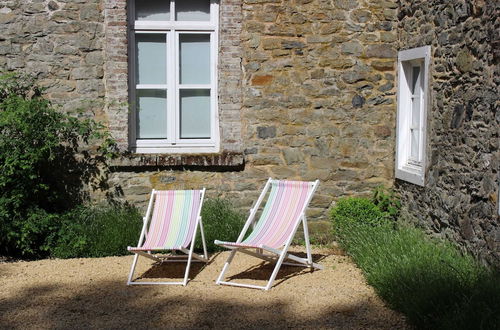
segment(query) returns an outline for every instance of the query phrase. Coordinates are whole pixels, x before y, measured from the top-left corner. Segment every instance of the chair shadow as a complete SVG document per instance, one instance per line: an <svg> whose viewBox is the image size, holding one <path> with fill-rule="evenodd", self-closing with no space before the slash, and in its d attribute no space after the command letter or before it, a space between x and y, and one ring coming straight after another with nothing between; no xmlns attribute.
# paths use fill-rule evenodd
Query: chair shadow
<svg viewBox="0 0 500 330"><path fill-rule="evenodd" d="M241 279L246 280L257 280L268 281L275 267L275 263L263 261L256 265L255 265L239 273L227 277L228 281ZM298 266L286 265L283 264L280 269L275 279L276 282L273 285L273 287L278 285L291 278L307 273L311 273L318 270L311 268ZM312 254L312 260L316 263L326 258L328 256L321 254ZM306 258L307 254L303 252L292 252L291 254L301 258ZM290 260L284 260L286 261L294 262Z"/></svg>
<svg viewBox="0 0 500 330"><path fill-rule="evenodd" d="M183 261L184 262L158 262L154 263L151 267L136 279L159 279L163 278L182 279L184 278L187 262ZM209 257L209 261L207 263L203 262L192 262L190 267L189 276L190 280L193 280L203 269L211 264L214 260L218 253L215 254Z"/></svg>

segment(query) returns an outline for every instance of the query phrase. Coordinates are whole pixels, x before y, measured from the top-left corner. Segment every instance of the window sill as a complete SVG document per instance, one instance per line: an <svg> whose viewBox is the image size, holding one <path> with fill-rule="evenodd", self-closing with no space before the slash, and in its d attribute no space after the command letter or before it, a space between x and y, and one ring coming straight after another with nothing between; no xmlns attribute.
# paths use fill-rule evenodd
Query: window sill
<svg viewBox="0 0 500 330"><path fill-rule="evenodd" d="M112 170L131 170L139 168L149 169L158 168L171 168L175 169L190 168L199 168L199 167L219 169L230 169L237 170L244 167L245 162L243 153L229 152L221 152L223 153L201 154L151 154L131 153L123 154L116 159L110 161L110 166Z"/></svg>
<svg viewBox="0 0 500 330"><path fill-rule="evenodd" d="M425 186L425 178L423 170L417 171L414 169L410 169L407 167L404 167L396 169L395 177L398 179L412 183L419 186Z"/></svg>

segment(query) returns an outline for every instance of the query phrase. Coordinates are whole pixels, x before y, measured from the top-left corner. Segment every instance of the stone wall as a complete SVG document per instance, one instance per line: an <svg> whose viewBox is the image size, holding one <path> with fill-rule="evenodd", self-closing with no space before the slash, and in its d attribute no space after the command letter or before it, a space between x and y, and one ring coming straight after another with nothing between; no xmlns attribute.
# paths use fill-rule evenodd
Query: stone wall
<svg viewBox="0 0 500 330"><path fill-rule="evenodd" d="M353 0L221 0L219 86L219 101L221 118L222 149L219 155L130 155L114 162L110 180L111 193L143 207L152 188L163 189L206 187L210 198L219 195L230 198L239 206L247 208L254 202L267 178L306 180L321 179L320 187L312 203L310 217L326 219L326 211L334 200L344 195L367 194L375 185L392 185L394 158L395 98L394 84L397 31L397 1ZM48 87L47 96L70 112L81 106L89 107L83 101L92 100L99 105L87 113L107 123L122 148L126 150L128 142L127 25L126 1L122 0L82 0L33 1L0 1L0 66L7 70L22 70L36 73L42 84Z"/></svg>
<svg viewBox="0 0 500 330"><path fill-rule="evenodd" d="M54 102L60 105L64 111L75 112L82 107L89 110L85 115L90 116L94 113L102 114L102 100L105 94L103 81L104 63L103 43L104 29L103 23L104 17L100 0L86 1L41 1L29 0L27 1L0 1L0 68L4 71L22 71L31 73L37 76L41 85L46 88L46 95Z"/></svg>
<svg viewBox="0 0 500 330"><path fill-rule="evenodd" d="M500 13L500 3L496 1L448 1L434 0L430 1L402 1L399 16L399 47L404 49L428 45L432 45L432 57L430 85L431 104L428 114L428 145L429 165L426 175L428 179L424 188L398 180L397 186L409 211L421 221L437 232L460 243L478 256L492 263L500 265L500 226L498 214L499 166L499 131L500 127L499 98Z"/></svg>
<svg viewBox="0 0 500 330"><path fill-rule="evenodd" d="M242 14L241 38L236 41L242 49L242 89L243 104L240 108L244 162L238 155L236 162L225 162L221 165L203 166L207 159L192 157L188 166L182 166L174 156L166 159L145 156L128 164L128 168L118 167L111 181L129 198L140 204L145 202L152 187L159 189L190 188L202 185L208 188L208 196L220 195L233 199L237 206L248 208L255 200L266 179L272 177L283 179L308 180L320 179L321 183L308 215L326 220L326 211L334 200L343 195L366 194L377 184L392 185L394 158L395 98L394 83L397 3L389 1L328 1L249 0L240 2L239 9Z"/></svg>
<svg viewBox="0 0 500 330"><path fill-rule="evenodd" d="M252 168L267 171L270 176L309 180L318 179L322 181L316 201L323 200L317 207L326 208L334 198L344 195L365 193L378 184L392 185L393 169L395 107L394 82L397 5L395 1L339 0L331 1L293 0L246 0L243 6L244 21L242 37L243 47L244 88L243 121L246 159Z"/></svg>

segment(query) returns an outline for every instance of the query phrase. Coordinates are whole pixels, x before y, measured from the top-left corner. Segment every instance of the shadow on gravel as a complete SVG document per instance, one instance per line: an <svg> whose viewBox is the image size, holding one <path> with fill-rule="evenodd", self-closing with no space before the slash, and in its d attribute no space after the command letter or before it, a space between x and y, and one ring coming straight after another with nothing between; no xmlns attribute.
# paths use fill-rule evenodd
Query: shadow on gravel
<svg viewBox="0 0 500 330"><path fill-rule="evenodd" d="M153 264L151 268L138 277L136 279L161 279L165 278L176 279L183 279L185 274L186 267L186 263L175 263L161 263ZM190 268L189 276L191 280L196 278L196 276L207 266L203 263L193 262Z"/></svg>
<svg viewBox="0 0 500 330"><path fill-rule="evenodd" d="M152 264L150 268L145 272L141 274L135 274L135 280L146 279L182 279L184 278L187 262L158 262ZM192 261L189 273L189 277L190 281L195 279L198 274L204 269L213 263L215 259L219 253L214 253L209 259L208 263ZM143 260L144 262L144 258L139 258Z"/></svg>
<svg viewBox="0 0 500 330"><path fill-rule="evenodd" d="M399 320L381 318L382 308L368 299L352 303L334 304L325 312L318 311L312 319L293 309L293 304L269 293L264 301L245 300L245 290L232 288L228 290L241 290L241 297L226 299L218 287L213 290L216 294L206 297L198 294L193 287L179 291L175 294L164 287L128 287L117 281L107 282L97 282L75 288L56 285L27 288L12 299L0 299L0 329L7 329L136 329L166 329L176 328L191 329L227 329L231 328L260 329L295 328L364 329L396 329L404 327ZM296 299L314 299L314 297L296 297ZM68 290L73 290L72 294L68 297Z"/></svg>
<svg viewBox="0 0 500 330"><path fill-rule="evenodd" d="M234 280L243 279L268 281L275 267L275 263L271 263L263 261L256 265L246 269L243 271L226 278L228 280ZM314 269L298 266L282 265L276 277L276 280L273 284L274 287L293 277L306 273L314 272ZM318 254L312 254L313 262L317 263L326 258L326 255ZM307 257L306 253L298 252L293 252L294 255L301 258L305 258ZM236 265L231 264L231 270L235 270ZM261 284L265 286L265 283Z"/></svg>

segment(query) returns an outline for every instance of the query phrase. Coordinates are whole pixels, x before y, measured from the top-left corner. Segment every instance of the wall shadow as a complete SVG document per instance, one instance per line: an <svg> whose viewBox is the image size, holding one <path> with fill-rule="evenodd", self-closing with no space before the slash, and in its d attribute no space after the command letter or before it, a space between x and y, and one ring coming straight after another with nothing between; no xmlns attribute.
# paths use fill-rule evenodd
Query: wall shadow
<svg viewBox="0 0 500 330"><path fill-rule="evenodd" d="M128 287L117 281L97 281L90 285L80 286L76 289L65 285L55 285L37 286L26 288L13 298L1 299L0 310L0 329L24 329L28 328L47 329L89 328L108 329L137 328L230 329L324 328L333 329L401 329L407 326L398 318L381 318L382 307L368 299L351 303L333 305L325 310L316 312L314 317L307 317L294 311L290 302L279 299L270 292L262 292L270 299L255 301L248 295L248 291L240 288L230 288L242 293L240 297L228 297L216 291L227 288L214 287L214 295L200 293L198 288L188 286L174 294L169 288L154 286ZM297 297L297 299L306 299L306 297Z"/></svg>

